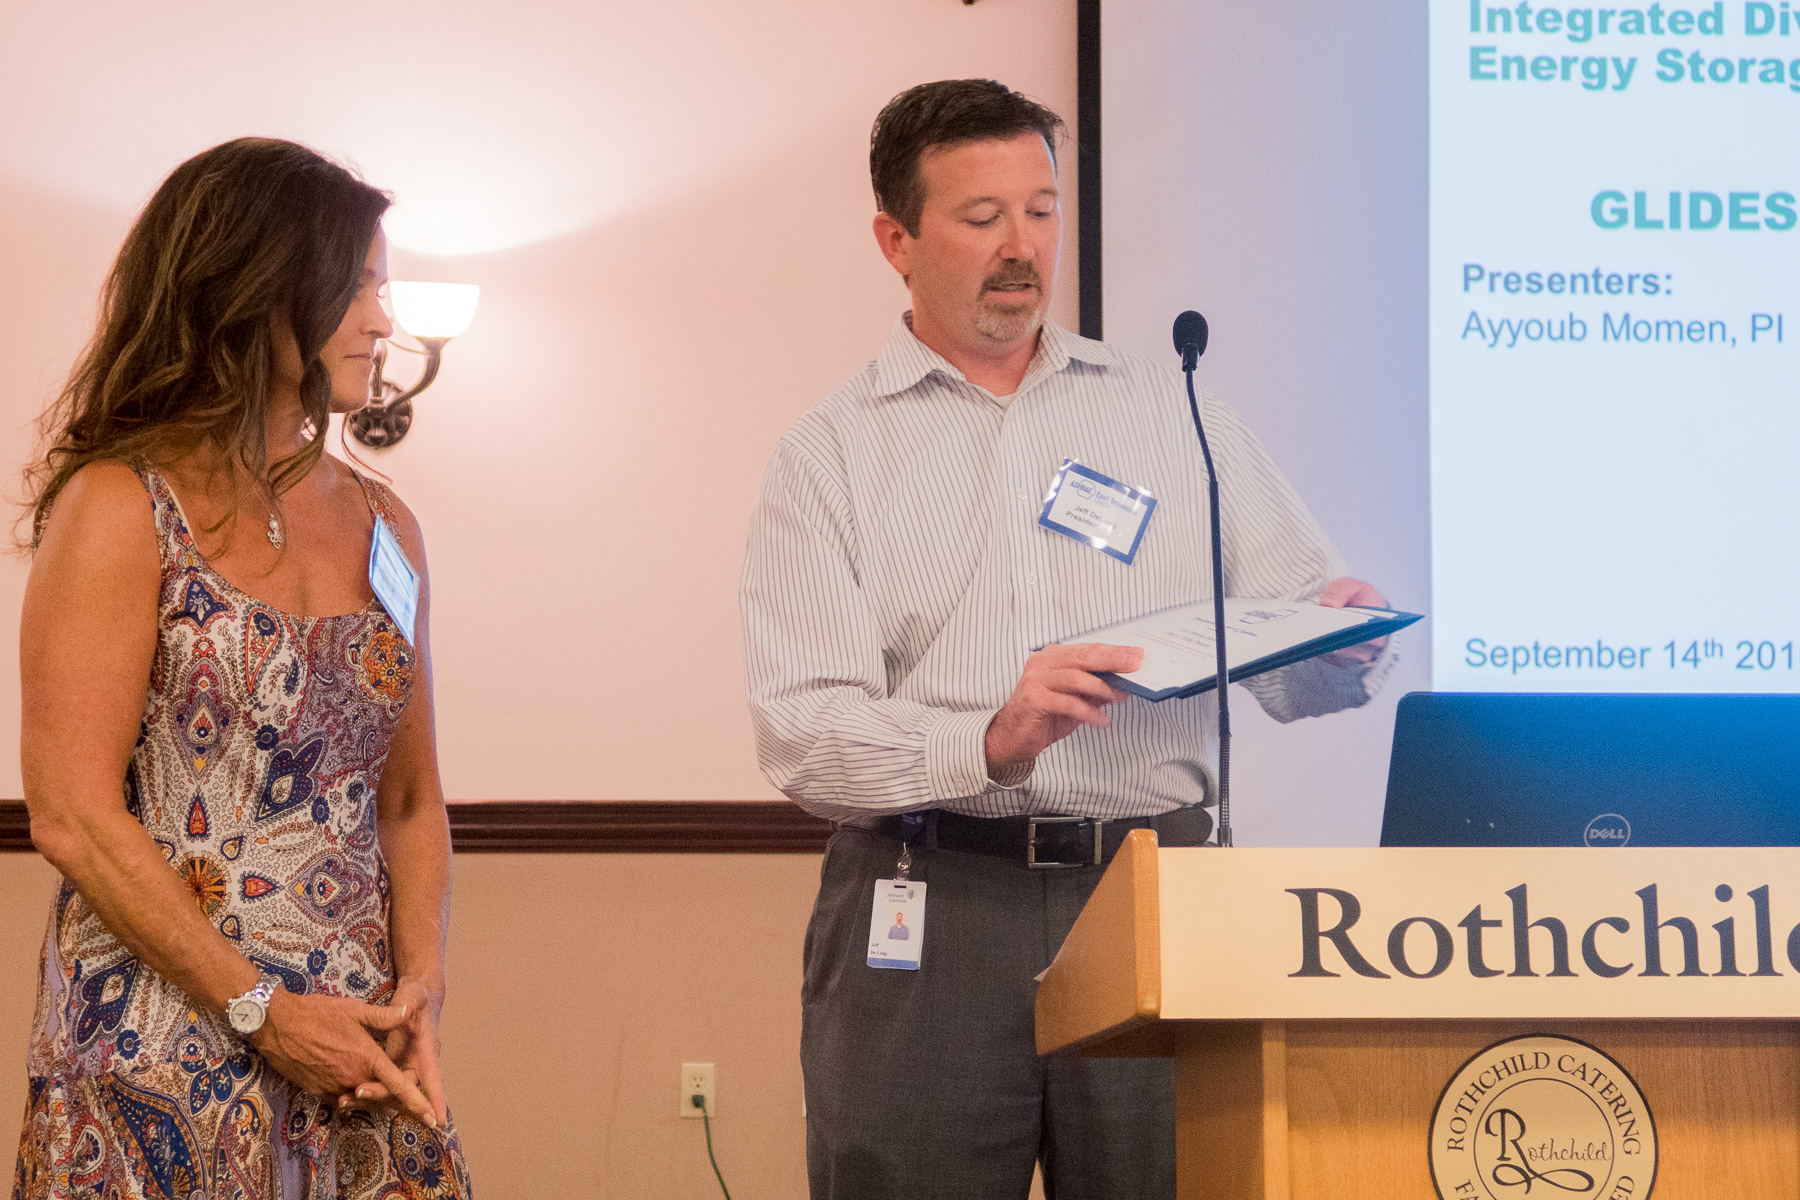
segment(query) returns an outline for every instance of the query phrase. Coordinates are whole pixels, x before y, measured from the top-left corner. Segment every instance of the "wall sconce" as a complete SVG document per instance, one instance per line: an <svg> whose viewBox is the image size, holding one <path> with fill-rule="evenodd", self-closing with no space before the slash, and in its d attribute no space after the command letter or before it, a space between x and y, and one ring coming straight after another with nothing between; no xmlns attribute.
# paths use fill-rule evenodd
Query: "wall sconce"
<svg viewBox="0 0 1800 1200"><path fill-rule="evenodd" d="M412 423L412 399L433 383L441 365L442 350L447 341L465 331L474 316L479 297L479 285L468 284L390 281L388 294L396 323L421 344L426 361L418 380L406 389L383 377L389 342L383 341L375 353L371 403L346 417L347 430L361 443L369 448L387 448L403 438Z"/></svg>

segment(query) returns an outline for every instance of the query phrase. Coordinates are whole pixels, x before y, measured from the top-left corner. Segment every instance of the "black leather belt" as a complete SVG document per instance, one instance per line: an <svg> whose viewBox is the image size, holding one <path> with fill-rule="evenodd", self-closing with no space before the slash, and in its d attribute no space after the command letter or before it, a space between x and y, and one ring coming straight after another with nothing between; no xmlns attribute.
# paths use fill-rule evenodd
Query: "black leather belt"
<svg viewBox="0 0 1800 1200"><path fill-rule="evenodd" d="M1131 830L1151 829L1162 846L1203 846L1214 828L1211 813L1201 806L1190 806L1155 816L1113 819L1052 815L982 818L938 810L882 818L873 824L857 826L875 835L897 838L927 848L1010 859L1034 870L1102 865L1110 860Z"/></svg>

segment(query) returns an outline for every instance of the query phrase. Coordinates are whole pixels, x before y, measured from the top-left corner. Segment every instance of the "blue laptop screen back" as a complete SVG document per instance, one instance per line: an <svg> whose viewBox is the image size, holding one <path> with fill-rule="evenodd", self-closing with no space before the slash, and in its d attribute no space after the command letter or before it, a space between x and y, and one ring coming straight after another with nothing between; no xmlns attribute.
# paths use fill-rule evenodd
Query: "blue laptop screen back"
<svg viewBox="0 0 1800 1200"><path fill-rule="evenodd" d="M1411 693L1398 708L1381 840L1382 846L1800 846L1800 695L1489 694Z"/></svg>

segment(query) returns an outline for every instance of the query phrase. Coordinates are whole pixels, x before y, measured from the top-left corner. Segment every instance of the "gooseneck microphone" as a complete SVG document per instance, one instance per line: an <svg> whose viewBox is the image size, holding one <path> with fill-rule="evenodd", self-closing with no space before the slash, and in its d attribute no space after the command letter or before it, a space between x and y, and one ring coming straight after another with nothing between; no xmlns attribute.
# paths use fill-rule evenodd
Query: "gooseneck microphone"
<svg viewBox="0 0 1800 1200"><path fill-rule="evenodd" d="M1194 384L1194 370L1208 343L1208 327L1204 316L1189 309L1174 319L1173 342L1181 357L1191 415L1198 436L1208 474L1208 484L1218 711L1219 748L1217 845L1227 848L1233 844L1229 805L1230 733L1228 698L1229 675L1225 638L1224 585L1219 490L1214 462L1202 422Z"/></svg>
<svg viewBox="0 0 1800 1200"><path fill-rule="evenodd" d="M1191 374L1196 368L1197 361L1204 353L1207 346L1209 334L1207 322L1201 313L1188 309L1177 316L1174 323L1173 331L1175 347L1181 355L1183 371Z"/></svg>

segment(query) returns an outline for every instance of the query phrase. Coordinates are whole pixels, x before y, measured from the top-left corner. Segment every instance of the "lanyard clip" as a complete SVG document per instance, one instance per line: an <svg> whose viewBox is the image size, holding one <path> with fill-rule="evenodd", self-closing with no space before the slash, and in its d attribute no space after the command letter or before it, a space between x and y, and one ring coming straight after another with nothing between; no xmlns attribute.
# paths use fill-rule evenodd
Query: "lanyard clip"
<svg viewBox="0 0 1800 1200"><path fill-rule="evenodd" d="M929 815L927 812L910 812L901 815L899 819L902 850L896 869L896 880L901 881L909 880L912 861L910 851L910 841L926 832Z"/></svg>

